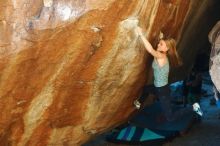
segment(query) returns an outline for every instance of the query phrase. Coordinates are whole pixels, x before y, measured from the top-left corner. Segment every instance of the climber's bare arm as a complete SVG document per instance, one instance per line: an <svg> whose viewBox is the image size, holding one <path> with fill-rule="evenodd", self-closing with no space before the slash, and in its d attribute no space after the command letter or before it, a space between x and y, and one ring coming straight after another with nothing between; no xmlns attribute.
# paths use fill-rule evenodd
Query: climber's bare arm
<svg viewBox="0 0 220 146"><path fill-rule="evenodd" d="M164 56L164 54L163 54L158 51L154 50L152 46L149 42L145 37L142 32L141 28L139 27L138 26L135 30L140 37L143 42L146 49L150 54L156 58L163 58Z"/></svg>

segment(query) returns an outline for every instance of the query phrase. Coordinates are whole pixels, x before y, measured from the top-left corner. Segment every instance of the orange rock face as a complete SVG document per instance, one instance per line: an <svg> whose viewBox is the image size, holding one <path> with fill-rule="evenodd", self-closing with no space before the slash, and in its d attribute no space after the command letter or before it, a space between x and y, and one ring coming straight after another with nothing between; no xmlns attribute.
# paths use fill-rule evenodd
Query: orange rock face
<svg viewBox="0 0 220 146"><path fill-rule="evenodd" d="M18 0L2 0L0 3L0 62L0 146L17 146L76 145L80 145L93 136L110 128L127 119L130 114L135 110L132 105L133 101L139 94L146 80L150 78L150 63L152 58L148 55L138 40L132 29L132 24L127 23L126 19L131 17L139 19L140 24L146 32L146 36L155 44L156 38L161 30L167 35L170 35L179 40L183 34L183 29L188 26L187 21L198 12L192 6L196 5L199 9L205 2L198 0L91 0Z"/></svg>

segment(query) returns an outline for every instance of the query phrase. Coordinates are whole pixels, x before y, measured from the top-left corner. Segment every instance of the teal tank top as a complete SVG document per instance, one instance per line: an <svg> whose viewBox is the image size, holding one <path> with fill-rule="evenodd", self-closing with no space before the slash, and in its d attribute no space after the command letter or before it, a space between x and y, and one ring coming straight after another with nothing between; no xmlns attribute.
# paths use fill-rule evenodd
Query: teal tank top
<svg viewBox="0 0 220 146"><path fill-rule="evenodd" d="M153 71L154 77L154 83L155 87L161 87L167 85L168 83L169 67L169 62L167 58L167 63L161 67L159 65L157 61L156 60L155 58L152 64Z"/></svg>

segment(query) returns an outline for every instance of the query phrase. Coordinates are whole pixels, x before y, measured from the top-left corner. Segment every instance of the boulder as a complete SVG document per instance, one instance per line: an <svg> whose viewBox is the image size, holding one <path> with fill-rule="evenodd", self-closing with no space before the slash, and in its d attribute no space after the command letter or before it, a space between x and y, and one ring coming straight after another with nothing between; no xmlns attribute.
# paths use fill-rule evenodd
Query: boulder
<svg viewBox="0 0 220 146"><path fill-rule="evenodd" d="M217 2L213 0L205 1L195 0L84 0L2 0L0 4L0 117L0 146L39 146L60 145L71 146L80 145L89 139L127 120L135 110L132 102L139 96L145 82L150 83L152 78L151 69L152 58L144 49L133 29L138 18L139 24L144 30L147 38L155 45L160 31L167 35L174 37L179 43L178 48L180 54L186 62L184 67L189 67L199 47L191 42L189 35L198 36L198 31L193 32L189 30L202 30L198 37L207 36L206 32L207 28L196 26L204 16L210 16L210 9L214 9ZM181 78L187 73L182 69L182 74L178 74ZM170 77L176 80L175 74Z"/></svg>
<svg viewBox="0 0 220 146"><path fill-rule="evenodd" d="M209 34L209 40L212 45L211 53L210 58L210 72L211 78L215 86L218 90L220 93L220 81L219 83L220 79L220 21L218 21L212 29Z"/></svg>

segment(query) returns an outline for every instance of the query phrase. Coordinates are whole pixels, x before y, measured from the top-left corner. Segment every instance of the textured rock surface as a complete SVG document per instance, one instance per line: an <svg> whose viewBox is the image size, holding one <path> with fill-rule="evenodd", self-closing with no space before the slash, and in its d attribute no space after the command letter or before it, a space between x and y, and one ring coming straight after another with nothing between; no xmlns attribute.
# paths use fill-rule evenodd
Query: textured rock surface
<svg viewBox="0 0 220 146"><path fill-rule="evenodd" d="M210 73L212 80L219 92L220 92L220 21L218 21L210 32L209 35L209 40L212 45L212 48L210 58Z"/></svg>
<svg viewBox="0 0 220 146"><path fill-rule="evenodd" d="M161 29L166 35L170 35L179 40L180 44L187 44L187 38L181 41L184 31L191 27L189 20L193 19L193 24L200 23L198 18L202 17L207 14L206 10L215 4L214 0L207 1L191 0L89 0L3 0L0 3L0 64L0 146L35 146L58 145L79 145L96 134L106 130L125 120L134 110L132 103L134 99L138 96L145 81L151 79L150 70L151 58L137 41L137 37L131 29L132 27L124 21L130 17L138 17L140 21L140 25L145 29L147 37L155 44L157 35ZM183 47L179 50L187 50L187 47ZM201 36L208 35L202 32ZM193 52L199 50L195 48Z"/></svg>
<svg viewBox="0 0 220 146"><path fill-rule="evenodd" d="M177 70L175 70L173 78L180 79L182 75L183 76L189 73L191 69L194 64L192 63L197 60L196 59L198 54L201 53L209 54L210 52L210 44L208 40L208 34L217 21L220 19L219 12L220 14L220 2L218 1L205 1L201 2L196 0L197 1L191 1L191 6L190 4L191 9L188 13L188 19L185 21L183 29L179 39L178 48L184 63L181 69ZM199 65L202 62L198 62ZM203 55L203 57L205 56L207 55Z"/></svg>

